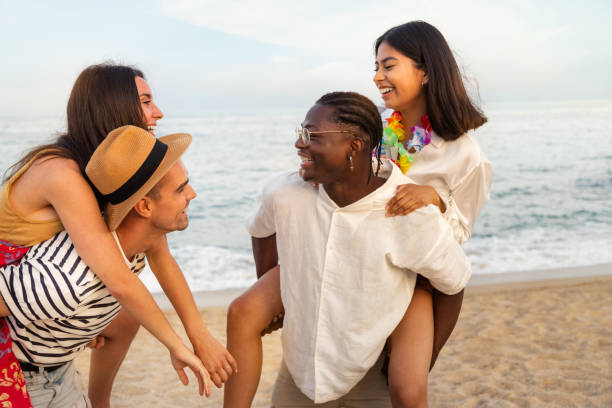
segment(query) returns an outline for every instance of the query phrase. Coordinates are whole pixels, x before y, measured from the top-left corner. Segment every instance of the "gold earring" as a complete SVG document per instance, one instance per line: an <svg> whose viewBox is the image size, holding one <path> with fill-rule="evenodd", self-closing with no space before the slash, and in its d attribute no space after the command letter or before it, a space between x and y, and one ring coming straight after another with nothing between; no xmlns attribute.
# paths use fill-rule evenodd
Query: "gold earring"
<svg viewBox="0 0 612 408"><path fill-rule="evenodd" d="M352 154L349 154L349 167L351 171L354 171L354 167Z"/></svg>

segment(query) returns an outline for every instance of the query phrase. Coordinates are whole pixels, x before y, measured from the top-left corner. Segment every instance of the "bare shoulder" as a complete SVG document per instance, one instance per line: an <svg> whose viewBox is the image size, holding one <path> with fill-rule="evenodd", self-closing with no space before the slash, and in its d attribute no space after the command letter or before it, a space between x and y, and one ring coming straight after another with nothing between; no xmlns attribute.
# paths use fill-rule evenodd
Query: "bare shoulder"
<svg viewBox="0 0 612 408"><path fill-rule="evenodd" d="M36 220L44 220L54 219L59 216L54 208L54 201L60 198L66 199L77 197L87 194L88 185L81 175L77 164L72 160L56 156L46 156L38 159L14 182L10 192L10 200L15 209L24 216Z"/></svg>
<svg viewBox="0 0 612 408"><path fill-rule="evenodd" d="M75 173L80 174L80 170L78 164L73 160L68 158L52 155L38 158L33 164L27 172L41 173L50 176L72 175Z"/></svg>
<svg viewBox="0 0 612 408"><path fill-rule="evenodd" d="M57 156L49 156L37 159L26 173L30 178L34 179L36 184L40 185L40 188L47 190L50 189L54 190L58 189L62 190L66 188L73 189L77 189L82 186L88 186L80 170L78 165L74 160Z"/></svg>

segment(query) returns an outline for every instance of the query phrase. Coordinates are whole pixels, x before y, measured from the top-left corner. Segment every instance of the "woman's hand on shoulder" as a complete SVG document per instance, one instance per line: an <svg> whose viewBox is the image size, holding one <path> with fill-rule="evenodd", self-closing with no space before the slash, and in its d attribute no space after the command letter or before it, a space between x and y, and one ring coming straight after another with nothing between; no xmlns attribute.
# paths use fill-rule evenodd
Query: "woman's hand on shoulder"
<svg viewBox="0 0 612 408"><path fill-rule="evenodd" d="M395 195L389 201L386 206L386 216L390 217L406 215L422 207L433 204L440 208L440 212L445 212L446 208L443 202L435 189L431 186L427 185L408 184L398 185Z"/></svg>

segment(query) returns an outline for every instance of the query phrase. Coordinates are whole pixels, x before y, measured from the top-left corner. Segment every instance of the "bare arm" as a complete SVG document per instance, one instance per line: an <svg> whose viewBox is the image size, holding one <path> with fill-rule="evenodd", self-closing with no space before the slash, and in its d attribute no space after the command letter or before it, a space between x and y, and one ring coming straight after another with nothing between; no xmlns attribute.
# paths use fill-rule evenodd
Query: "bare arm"
<svg viewBox="0 0 612 408"><path fill-rule="evenodd" d="M258 238L252 237L252 247L258 279L273 268L278 266L278 256L276 242L276 234L263 238ZM262 335L269 334L283 327L284 308L282 312L272 317L271 321L266 328L262 331ZM276 270L275 275L280 274Z"/></svg>
<svg viewBox="0 0 612 408"><path fill-rule="evenodd" d="M200 394L202 394L208 376L200 360L187 349L179 337L174 331L146 288L139 278L132 273L125 263L112 235L108 230L101 216L93 193L74 162L63 159L52 159L40 164L37 170L42 177L38 177L38 192L53 208L58 215L71 238L78 253L84 261L96 274L122 306L126 308L138 322L168 348L175 368L184 384L187 378L182 370L187 365L195 372L200 384Z"/></svg>
<svg viewBox="0 0 612 408"><path fill-rule="evenodd" d="M10 311L7 307L4 301L0 295L0 317L4 317L9 316L11 315Z"/></svg>
<svg viewBox="0 0 612 408"><path fill-rule="evenodd" d="M181 270L168 248L166 237L162 236L154 246L146 253L149 264L158 281L179 315L196 354L202 361L205 367L209 372L213 381L217 387L221 387L231 373L237 370L237 365L234 359L220 343L209 332L200 315L189 287Z"/></svg>
<svg viewBox="0 0 612 408"><path fill-rule="evenodd" d="M254 258L257 276L259 278L269 270L278 264L278 255L276 243L276 234L263 238L258 238L252 237L252 247Z"/></svg>

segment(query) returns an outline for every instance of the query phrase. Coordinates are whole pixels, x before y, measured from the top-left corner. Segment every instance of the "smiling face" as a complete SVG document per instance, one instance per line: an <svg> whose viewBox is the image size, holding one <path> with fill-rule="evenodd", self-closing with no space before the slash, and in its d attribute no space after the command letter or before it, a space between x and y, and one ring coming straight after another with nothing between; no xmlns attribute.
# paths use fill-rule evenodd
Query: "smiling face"
<svg viewBox="0 0 612 408"><path fill-rule="evenodd" d="M149 132L154 135L155 135L157 120L163 118L163 114L153 101L152 93L147 83L143 78L136 76L135 80L140 102L143 113L145 123Z"/></svg>
<svg viewBox="0 0 612 408"><path fill-rule="evenodd" d="M163 178L159 181L150 195L153 201L154 206L151 219L154 227L162 231L166 232L178 231L186 229L189 223L187 212L188 205L191 200L196 197L196 193L189 183L189 181L186 170L182 162L178 161L170 169Z"/></svg>
<svg viewBox="0 0 612 408"><path fill-rule="evenodd" d="M308 129L311 133L309 145L305 145L299 136L294 146L298 149L298 156L302 159L301 168L302 178L306 181L311 181L321 184L325 184L340 181L350 172L350 163L348 157L351 151L350 144L354 136L349 133L315 133L321 131L345 131L350 129L343 128L332 120L335 108L329 106L316 104L308 112L302 124L303 128Z"/></svg>
<svg viewBox="0 0 612 408"><path fill-rule="evenodd" d="M423 85L427 80L424 70L418 68L417 64L410 58L401 53L384 41L378 47L375 65L375 75L373 79L387 107L395 110L406 111L424 102L425 96Z"/></svg>

